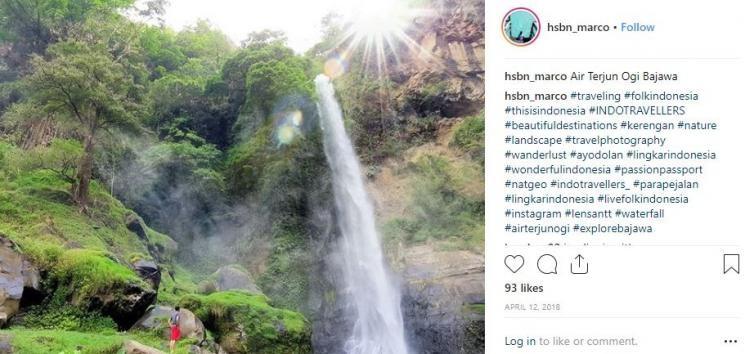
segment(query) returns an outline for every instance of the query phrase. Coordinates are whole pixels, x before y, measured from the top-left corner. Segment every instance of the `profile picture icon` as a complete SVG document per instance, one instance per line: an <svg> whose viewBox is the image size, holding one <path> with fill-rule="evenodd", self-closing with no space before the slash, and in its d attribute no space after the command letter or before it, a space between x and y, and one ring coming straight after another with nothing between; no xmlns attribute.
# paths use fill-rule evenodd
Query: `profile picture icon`
<svg viewBox="0 0 745 354"><path fill-rule="evenodd" d="M526 46L534 42L540 33L541 27L540 21L534 11L524 7L519 7L511 10L505 15L502 22L503 34L506 40L512 44L518 46Z"/></svg>

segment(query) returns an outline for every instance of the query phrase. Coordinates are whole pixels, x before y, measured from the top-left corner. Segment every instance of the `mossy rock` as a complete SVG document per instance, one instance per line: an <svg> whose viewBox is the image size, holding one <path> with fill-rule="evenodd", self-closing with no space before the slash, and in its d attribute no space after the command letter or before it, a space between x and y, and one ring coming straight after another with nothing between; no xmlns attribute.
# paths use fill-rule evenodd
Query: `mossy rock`
<svg viewBox="0 0 745 354"><path fill-rule="evenodd" d="M209 295L187 295L181 299L180 306L194 312L215 335L218 342L226 351L233 353L290 353L294 354L311 353L311 337L310 322L301 314L293 311L272 307L267 296L239 291L227 291L213 293Z"/></svg>
<svg viewBox="0 0 745 354"><path fill-rule="evenodd" d="M89 311L97 311L112 318L120 328L124 329L128 328L144 314L148 307L154 303L156 298L156 292L129 268L103 252L83 249L65 250L59 257L51 273L51 279L55 284L57 293L66 297L68 301L74 305Z"/></svg>
<svg viewBox="0 0 745 354"><path fill-rule="evenodd" d="M206 279L199 283L199 291L203 294L208 294L219 291L240 290L255 294L263 294L261 290L256 284L254 280L246 269L239 265L234 264L221 267Z"/></svg>

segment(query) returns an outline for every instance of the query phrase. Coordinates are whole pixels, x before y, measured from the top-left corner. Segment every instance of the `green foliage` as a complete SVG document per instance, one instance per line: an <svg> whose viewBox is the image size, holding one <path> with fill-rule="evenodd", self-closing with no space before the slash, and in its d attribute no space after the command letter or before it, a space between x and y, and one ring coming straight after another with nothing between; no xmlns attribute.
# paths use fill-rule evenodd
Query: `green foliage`
<svg viewBox="0 0 745 354"><path fill-rule="evenodd" d="M169 74L151 83L150 89L150 100L152 107L153 118L158 120L149 123L157 129L165 125L173 118L183 114L189 114L193 108L192 104L198 102L199 98L202 94L204 83L199 77L182 76L175 74Z"/></svg>
<svg viewBox="0 0 745 354"><path fill-rule="evenodd" d="M300 218L295 217L283 222L276 222L272 230L272 252L267 263L267 269L258 279L258 284L264 292L274 297L275 303L279 306L292 309L302 310L307 309L307 305L310 275L308 273L312 261L309 252L308 231L301 225L291 225L292 222L300 222Z"/></svg>
<svg viewBox="0 0 745 354"><path fill-rule="evenodd" d="M143 28L140 37L140 43L146 55L148 67L151 72L151 77L156 78L160 77L167 72L175 71L186 62L187 58L179 46L176 41L176 33L169 28L155 27L148 26Z"/></svg>
<svg viewBox="0 0 745 354"><path fill-rule="evenodd" d="M455 128L452 140L450 144L463 150L469 154L473 159L477 161L483 166L484 164L484 157L485 122L485 117L483 111L481 114L468 117L458 124Z"/></svg>
<svg viewBox="0 0 745 354"><path fill-rule="evenodd" d="M6 172L15 174L37 170L48 170L56 173L64 180L70 182L74 180L75 173L78 162L82 156L83 150L79 142L74 140L54 139L49 146L38 146L28 150L15 150L4 159L6 163Z"/></svg>
<svg viewBox="0 0 745 354"><path fill-rule="evenodd" d="M247 38L241 41L241 47L246 48L254 46L260 46L274 43L278 44L287 45L287 37L285 33L281 31L277 31L268 29L264 29L266 30L257 31L250 33Z"/></svg>
<svg viewBox="0 0 745 354"><path fill-rule="evenodd" d="M47 46L60 40L77 24L82 23L91 13L110 13L133 4L134 0L67 0L63 1L55 0L5 0L0 3L0 41L10 41L13 45L12 49L13 55L7 58L11 66L23 66L29 55L43 53Z"/></svg>
<svg viewBox="0 0 745 354"><path fill-rule="evenodd" d="M199 20L197 23L186 28L177 35L176 42L188 58L210 58L215 65L220 65L225 58L232 50L234 46L228 37L219 30L215 28L206 20Z"/></svg>
<svg viewBox="0 0 745 354"><path fill-rule="evenodd" d="M413 243L437 240L451 242L453 247L479 250L483 249L484 212L483 175L480 168L467 164L450 161L443 157L431 154L425 154L412 162L409 167L414 177L410 184L412 189L411 204L413 216L393 219L383 227L389 242L398 241Z"/></svg>
<svg viewBox="0 0 745 354"><path fill-rule="evenodd" d="M265 272L258 278L258 282L265 293L271 296L282 306L294 309L304 309L307 302L309 269L311 264L309 254L309 239L312 232L307 219L311 214L309 202L313 188L308 186L318 185L323 177L326 166L320 143L320 134L315 130L303 138L284 146L273 144L274 125L264 124L250 139L230 151L226 171L226 176L233 195L246 196L261 203L264 211L272 215L272 223L265 228L257 231L268 234L272 246Z"/></svg>
<svg viewBox="0 0 745 354"><path fill-rule="evenodd" d="M255 190L263 171L264 167L270 160L272 126L267 124L262 127L246 142L235 147L228 152L226 176L230 185L234 195L245 195L247 192Z"/></svg>
<svg viewBox="0 0 745 354"><path fill-rule="evenodd" d="M238 116L246 100L247 89L246 81L247 73L254 64L272 61L281 61L293 57L294 55L293 51L281 42L272 41L267 43L252 44L238 51L226 61L222 68L222 82L225 87L225 91L228 95L227 99L226 114L233 118L232 124ZM250 111L250 109L244 109L244 111Z"/></svg>
<svg viewBox="0 0 745 354"><path fill-rule="evenodd" d="M91 332L102 333L116 333L116 324L111 318L103 316L96 312L87 312L77 307L64 304L57 303L53 305L39 306L35 306L26 311L23 318L23 327L31 329Z"/></svg>
<svg viewBox="0 0 745 354"><path fill-rule="evenodd" d="M310 324L304 316L297 312L271 307L267 296L237 291L215 292L209 295L189 295L182 298L179 305L194 312L215 335L218 342L238 350L239 353L310 353ZM235 339L235 330L239 325L246 337L236 343L232 343Z"/></svg>
<svg viewBox="0 0 745 354"><path fill-rule="evenodd" d="M280 98L292 95L298 95L308 97L313 97L313 91L312 84L305 72L309 67L309 62L303 60L297 57L291 57L284 60L272 60L253 64L246 74L246 85L247 91L246 104L253 109L264 115L269 114Z"/></svg>
<svg viewBox="0 0 745 354"><path fill-rule="evenodd" d="M126 128L136 125L134 114L140 107L137 101L133 100L130 94L134 87L134 83L121 64L113 60L108 53L88 47L85 43L75 42L64 42L50 48L51 59L45 60L38 56L32 59L33 72L25 80L29 88L31 102L35 103L45 112L59 118L75 121L86 134L95 134L99 129Z"/></svg>

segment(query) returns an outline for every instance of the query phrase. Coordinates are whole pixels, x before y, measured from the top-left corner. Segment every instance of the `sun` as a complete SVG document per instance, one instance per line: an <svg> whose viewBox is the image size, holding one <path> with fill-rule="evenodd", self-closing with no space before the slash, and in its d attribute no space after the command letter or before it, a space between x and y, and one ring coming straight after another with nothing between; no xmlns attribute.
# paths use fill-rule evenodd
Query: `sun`
<svg viewBox="0 0 745 354"><path fill-rule="evenodd" d="M349 20L351 25L347 32L357 41L369 41L374 42L378 41L389 40L401 34L409 24L411 12L409 8L400 0L379 0L377 1L360 1L356 12L352 14Z"/></svg>
<svg viewBox="0 0 745 354"><path fill-rule="evenodd" d="M349 2L345 10L341 14L345 24L342 37L337 46L337 54L329 59L324 66L324 71L326 75L332 78L342 75L346 71L349 58L353 55L362 55L363 66L367 69L373 69L380 76L387 75L388 71L387 63L391 58L399 63L400 49L420 50L419 45L407 33L413 23L415 18L429 15L431 11L421 8L411 7L411 0L358 0Z"/></svg>

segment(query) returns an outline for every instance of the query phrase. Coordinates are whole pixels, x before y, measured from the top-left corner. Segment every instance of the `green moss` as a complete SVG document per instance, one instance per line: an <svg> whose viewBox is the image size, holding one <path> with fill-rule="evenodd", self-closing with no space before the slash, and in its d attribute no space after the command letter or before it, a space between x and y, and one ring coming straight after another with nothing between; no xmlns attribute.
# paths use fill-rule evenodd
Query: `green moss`
<svg viewBox="0 0 745 354"><path fill-rule="evenodd" d="M59 284L65 284L68 288L73 289L76 296L82 297L95 294L127 284L138 284L144 287L148 286L130 269L110 258L104 253L99 251L83 249L72 249L64 252L59 258L53 270L53 276Z"/></svg>
<svg viewBox="0 0 745 354"><path fill-rule="evenodd" d="M49 330L34 330L15 329L8 331L0 331L0 333L12 336L11 342L15 351L19 353L56 353L75 354L79 353L84 354L112 354L117 353L126 338L118 335L90 333L86 333L71 331Z"/></svg>
<svg viewBox="0 0 745 354"><path fill-rule="evenodd" d="M127 229L124 221L127 215L133 213L120 202L111 196L96 182L91 185L91 206L89 214L80 213L71 200L69 193L69 183L65 181L56 173L44 170L35 170L19 174L14 178L0 181L0 232L9 236L42 265L49 264L51 260L46 258L59 254L52 248L63 246L70 248L83 248L109 252L123 259L134 253L148 254L148 244L138 238L136 234ZM175 253L175 243L167 236L147 229L150 241L169 258Z"/></svg>
<svg viewBox="0 0 745 354"><path fill-rule="evenodd" d="M209 295L188 295L182 298L179 303L181 307L191 310L203 321L206 327L214 332L219 342L224 344L243 353L310 353L310 324L302 314L292 311L276 308L271 306L267 297L263 295L237 291L215 292ZM247 337L239 341L234 341L235 333L240 327Z"/></svg>
<svg viewBox="0 0 745 354"><path fill-rule="evenodd" d="M197 281L198 277L188 269L179 265L174 264L166 268L162 269L162 274L159 293L158 294L158 303L172 306L176 305L182 296L195 293L198 291Z"/></svg>
<svg viewBox="0 0 745 354"><path fill-rule="evenodd" d="M168 352L167 339L150 333L135 332L131 333L96 333L61 330L35 330L23 328L16 328L9 330L0 330L0 336L11 337L10 342L17 353L89 354L117 354L127 340L134 340L145 345ZM178 341L174 354L189 354L189 347L195 343L189 340Z"/></svg>

